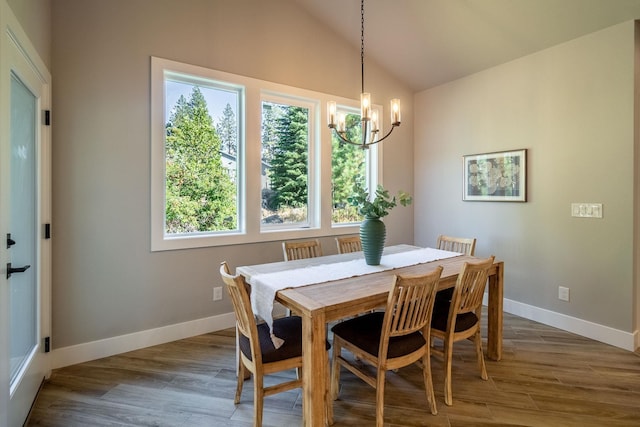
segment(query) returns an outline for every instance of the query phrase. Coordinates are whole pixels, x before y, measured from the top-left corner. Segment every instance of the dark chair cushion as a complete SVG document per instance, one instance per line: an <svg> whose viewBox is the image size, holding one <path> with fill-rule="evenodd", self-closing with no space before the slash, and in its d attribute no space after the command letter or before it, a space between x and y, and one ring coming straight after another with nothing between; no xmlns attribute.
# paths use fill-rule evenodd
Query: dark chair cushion
<svg viewBox="0 0 640 427"><path fill-rule="evenodd" d="M351 343L370 354L378 356L384 312L374 312L347 320L337 324L331 329L334 334ZM417 350L427 343L420 332L415 332L404 336L396 337L391 337L388 346L387 358L393 358L405 355Z"/></svg>
<svg viewBox="0 0 640 427"><path fill-rule="evenodd" d="M257 325L258 334L258 338L262 354L263 363L267 363L274 362L296 357L302 356L302 319L298 316L289 316L281 318L275 319L273 323L274 335L284 340L284 344L280 348L276 349L271 338L267 324L263 323ZM251 352L249 339L243 335L240 335L239 340L240 351L251 360ZM330 349L330 345L327 341L326 348Z"/></svg>
<svg viewBox="0 0 640 427"><path fill-rule="evenodd" d="M449 305L442 304L434 307L431 324L431 328L446 332L449 312ZM458 315L456 319L455 332L460 332L468 329L474 326L479 321L475 313L464 313Z"/></svg>
<svg viewBox="0 0 640 427"><path fill-rule="evenodd" d="M434 304L434 310L438 309L443 311L444 309L448 310L453 294L454 288L448 288L443 290L437 291Z"/></svg>

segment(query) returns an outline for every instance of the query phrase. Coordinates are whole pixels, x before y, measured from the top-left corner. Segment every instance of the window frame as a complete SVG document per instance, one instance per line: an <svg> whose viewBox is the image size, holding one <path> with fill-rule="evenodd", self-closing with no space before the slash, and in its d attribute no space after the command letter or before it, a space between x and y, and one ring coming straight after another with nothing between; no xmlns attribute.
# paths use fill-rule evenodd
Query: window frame
<svg viewBox="0 0 640 427"><path fill-rule="evenodd" d="M262 106L265 101L274 104L289 105L308 109L308 149L307 158L308 178L307 221L298 223L268 224L263 224L261 217L260 226L261 233L268 233L286 231L313 229L318 229L320 225L319 201L317 195L319 188L320 164L317 160L318 156L318 152L321 148L319 143L320 139L318 132L318 122L319 100L304 98L265 90L261 92L261 125L262 123Z"/></svg>
<svg viewBox="0 0 640 427"><path fill-rule="evenodd" d="M150 197L150 235L151 251L159 251L220 246L357 233L360 223L332 223L331 166L331 130L326 125L326 108L321 108L331 100L350 110L359 108L359 101L215 70L151 56L150 135L151 152ZM165 235L165 123L165 73L189 76L192 81L217 81L242 91L237 118L239 125L237 163L238 197L238 230L170 236ZM313 104L313 112L310 111L310 137L309 168L309 189L308 226L280 227L262 227L260 209L254 208L261 205L261 145L262 102L265 97ZM381 181L382 157L375 144L368 149L367 178L374 188ZM381 106L373 105L381 118L383 110Z"/></svg>

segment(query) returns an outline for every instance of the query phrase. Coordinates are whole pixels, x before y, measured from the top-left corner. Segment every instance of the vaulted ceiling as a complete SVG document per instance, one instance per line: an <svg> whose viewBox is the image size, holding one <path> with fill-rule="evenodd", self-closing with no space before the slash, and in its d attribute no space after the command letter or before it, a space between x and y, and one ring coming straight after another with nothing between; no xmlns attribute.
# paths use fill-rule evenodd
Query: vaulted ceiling
<svg viewBox="0 0 640 427"><path fill-rule="evenodd" d="M373 60L404 81L416 92L489 68L622 22L640 18L640 0L365 0L365 61ZM360 0L293 0L359 50L360 44Z"/></svg>

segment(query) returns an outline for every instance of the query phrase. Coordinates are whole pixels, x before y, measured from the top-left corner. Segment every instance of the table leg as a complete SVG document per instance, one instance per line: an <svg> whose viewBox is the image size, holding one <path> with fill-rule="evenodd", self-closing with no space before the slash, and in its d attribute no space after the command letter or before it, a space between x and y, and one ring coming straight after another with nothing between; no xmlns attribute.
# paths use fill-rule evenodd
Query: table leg
<svg viewBox="0 0 640 427"><path fill-rule="evenodd" d="M503 277L504 263L495 263L496 273L489 277L488 308L488 330L487 335L488 339L487 348L487 357L496 361L500 360L502 356L503 322Z"/></svg>
<svg viewBox="0 0 640 427"><path fill-rule="evenodd" d="M327 399L327 380L328 376L327 367L326 336L326 326L324 313L314 313L310 315L303 315L303 417L305 426L326 426L325 411Z"/></svg>

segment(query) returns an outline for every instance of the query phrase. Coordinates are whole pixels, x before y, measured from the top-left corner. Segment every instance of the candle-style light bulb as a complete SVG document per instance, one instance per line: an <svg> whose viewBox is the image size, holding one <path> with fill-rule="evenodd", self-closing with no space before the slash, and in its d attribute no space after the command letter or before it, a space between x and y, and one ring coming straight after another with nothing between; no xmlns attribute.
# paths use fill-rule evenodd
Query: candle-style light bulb
<svg viewBox="0 0 640 427"><path fill-rule="evenodd" d="M393 99L390 101L391 119L392 125L399 125L401 121L400 103L400 99Z"/></svg>
<svg viewBox="0 0 640 427"><path fill-rule="evenodd" d="M345 132L346 130L346 118L344 113L339 113L338 116L338 124L337 128L338 132Z"/></svg>
<svg viewBox="0 0 640 427"><path fill-rule="evenodd" d="M361 96L361 119L364 120L370 120L371 116L371 97L370 93L362 93Z"/></svg>
<svg viewBox="0 0 640 427"><path fill-rule="evenodd" d="M372 132L376 132L379 130L379 126L378 117L377 111L373 111L371 114L371 130Z"/></svg>
<svg viewBox="0 0 640 427"><path fill-rule="evenodd" d="M336 121L336 113L337 109L336 102L334 101L330 101L327 105L327 118L329 127L331 128L335 127Z"/></svg>

